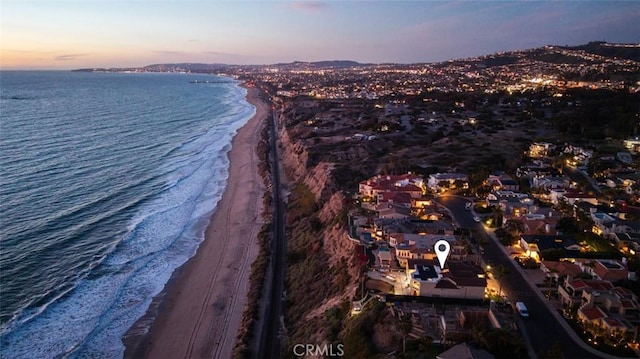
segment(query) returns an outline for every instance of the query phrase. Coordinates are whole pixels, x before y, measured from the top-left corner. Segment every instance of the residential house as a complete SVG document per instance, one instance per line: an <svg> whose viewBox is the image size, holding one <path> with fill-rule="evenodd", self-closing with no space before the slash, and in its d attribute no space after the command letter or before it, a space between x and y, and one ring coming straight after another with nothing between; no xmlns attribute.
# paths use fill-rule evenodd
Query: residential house
<svg viewBox="0 0 640 359"><path fill-rule="evenodd" d="M455 185L456 181L462 181L463 188L468 188L468 178L466 174L458 173L438 173L429 175L427 185L430 189L437 192L438 191L450 188ZM441 186L446 182L446 188Z"/></svg>
<svg viewBox="0 0 640 359"><path fill-rule="evenodd" d="M550 161L535 160L531 162L523 165L519 167L516 171L516 176L520 178L525 177L531 179L536 176L554 176L560 173L550 165Z"/></svg>
<svg viewBox="0 0 640 359"><path fill-rule="evenodd" d="M580 307L583 303L583 291L609 291L614 288L611 282L599 280L579 279L574 279L567 277L564 283L561 283L558 287L558 293L560 297L561 304L565 307Z"/></svg>
<svg viewBox="0 0 640 359"><path fill-rule="evenodd" d="M388 204L385 206L378 206L377 209L378 217L385 219L402 219L411 217L411 209L401 205L392 204Z"/></svg>
<svg viewBox="0 0 640 359"><path fill-rule="evenodd" d="M563 252L562 258L569 258L574 256L580 252L581 247L576 242L573 236L563 235L523 235L521 238L520 243L525 252L525 255L539 261L543 258L544 251L552 249L556 249L564 251Z"/></svg>
<svg viewBox="0 0 640 359"><path fill-rule="evenodd" d="M378 175L359 183L359 194L364 198L378 199L379 194L390 192L401 192L408 193L411 198L421 198L424 192L424 182L423 177L409 173L404 175Z"/></svg>
<svg viewBox="0 0 640 359"><path fill-rule="evenodd" d="M597 196L594 195L572 190L568 190L562 195L561 199L567 202L568 204L573 205L577 202L588 202L594 205L598 204Z"/></svg>
<svg viewBox="0 0 640 359"><path fill-rule="evenodd" d="M377 251L375 251L377 259L378 265L383 268L389 268L393 259L391 252L388 248L384 247L380 247Z"/></svg>
<svg viewBox="0 0 640 359"><path fill-rule="evenodd" d="M411 199L411 205L412 215L418 218L425 220L438 220L442 218L442 214L441 211L435 203L430 199Z"/></svg>
<svg viewBox="0 0 640 359"><path fill-rule="evenodd" d="M545 273L548 278L552 278L558 281L562 278L575 278L578 274L582 273L582 269L577 265L569 261L547 261L543 260L541 263L540 269Z"/></svg>
<svg viewBox="0 0 640 359"><path fill-rule="evenodd" d="M579 308L577 313L578 319L584 322L594 323L599 324L601 320L607 317L603 310L598 307L586 307L584 308Z"/></svg>
<svg viewBox="0 0 640 359"><path fill-rule="evenodd" d="M379 206L385 206L389 204L394 204L408 208L411 208L412 198L411 194L407 192L384 192L378 194L377 199Z"/></svg>
<svg viewBox="0 0 640 359"><path fill-rule="evenodd" d="M447 261L447 267L443 270L435 261L417 260L409 260L407 267L407 276L413 295L421 296L434 297L468 299L484 299L487 282L482 268L472 263L459 261Z"/></svg>
<svg viewBox="0 0 640 359"><path fill-rule="evenodd" d="M623 141L624 147L628 149L630 151L634 153L640 153L640 138L636 136L635 138L631 138Z"/></svg>
<svg viewBox="0 0 640 359"><path fill-rule="evenodd" d="M567 192L568 191L563 188L553 188L549 190L549 194L548 195L550 200L554 205L558 205L563 198L564 196Z"/></svg>
<svg viewBox="0 0 640 359"><path fill-rule="evenodd" d="M571 145L566 145L562 152L566 154L570 154L574 157L570 160L570 164L574 166L579 165L586 165L589 161L593 155L593 150L589 150L579 147Z"/></svg>
<svg viewBox="0 0 640 359"><path fill-rule="evenodd" d="M518 182L508 175L501 173L496 173L489 176L485 182L485 184L491 187L495 191L519 191L519 186Z"/></svg>
<svg viewBox="0 0 640 359"><path fill-rule="evenodd" d="M536 206L534 200L526 194L510 191L494 191L487 195L486 201L488 206L496 206L500 208L507 219L511 217L519 217L538 210L538 206Z"/></svg>
<svg viewBox="0 0 640 359"><path fill-rule="evenodd" d="M415 234L409 233L394 233L389 235L389 245L395 248L396 257L401 267L406 267L409 259L420 259L431 260L436 258L436 254L434 250L435 243L441 239L445 240L451 244L451 250L450 255L462 256L467 253L462 243L457 243L456 238L452 235Z"/></svg>
<svg viewBox="0 0 640 359"><path fill-rule="evenodd" d="M547 190L554 188L565 188L569 187L570 182L569 178L565 176L541 175L535 175L530 178L529 183L532 188L541 188Z"/></svg>
<svg viewBox="0 0 640 359"><path fill-rule="evenodd" d="M614 240L617 245L618 249L626 253L629 253L633 255L640 252L640 233L614 233L609 237Z"/></svg>
<svg viewBox="0 0 640 359"><path fill-rule="evenodd" d="M560 217L556 212L549 210L545 211L547 214L542 213L540 208L537 213L526 214L518 218L524 223L525 231L521 234L526 235L534 235L539 234L556 235L557 233L556 226Z"/></svg>
<svg viewBox="0 0 640 359"><path fill-rule="evenodd" d="M373 228L372 232L377 239L384 240L388 240L391 233L424 233L429 234L452 235L454 230L452 224L449 222L441 220L425 220L409 217L396 219L392 218L385 218L379 217L373 221Z"/></svg>
<svg viewBox="0 0 640 359"><path fill-rule="evenodd" d="M579 258L574 261L581 269L582 271L591 275L596 279L601 280L609 281L614 283L628 278L629 272L626 266L619 261L610 259L589 259Z"/></svg>
<svg viewBox="0 0 640 359"><path fill-rule="evenodd" d="M530 145L528 153L528 156L534 158L539 158L548 156L551 150L555 149L555 145L545 142L535 142Z"/></svg>
<svg viewBox="0 0 640 359"><path fill-rule="evenodd" d="M591 212L590 216L594 223L593 225L592 232L603 236L608 237L612 232L612 223L615 222L615 218L612 217L605 213L601 212Z"/></svg>
<svg viewBox="0 0 640 359"><path fill-rule="evenodd" d="M608 333L619 333L630 338L635 337L638 329L637 326L640 322L638 300L637 296L632 293L627 289L618 287L608 290L586 289L582 291L582 303L578 309L578 317L581 321L593 324L602 328Z"/></svg>

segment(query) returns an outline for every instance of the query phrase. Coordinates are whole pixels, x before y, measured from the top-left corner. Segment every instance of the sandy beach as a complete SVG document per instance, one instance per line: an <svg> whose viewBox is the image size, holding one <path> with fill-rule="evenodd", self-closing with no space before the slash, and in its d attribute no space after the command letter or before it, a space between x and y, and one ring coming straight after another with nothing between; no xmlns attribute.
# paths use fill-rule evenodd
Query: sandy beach
<svg viewBox="0 0 640 359"><path fill-rule="evenodd" d="M127 350L126 357L168 358L230 358L241 321L248 288L250 269L259 249L256 239L263 223L261 217L263 193L265 189L258 171L259 158L256 153L256 146L259 140L261 126L269 110L268 105L261 101L255 88L248 88L247 101L256 107L256 113L245 126L240 129L234 138L232 148L229 153L230 163L229 183L205 233L205 239L194 256L183 266L173 282L167 289L158 314L149 334L143 339L125 340Z"/></svg>

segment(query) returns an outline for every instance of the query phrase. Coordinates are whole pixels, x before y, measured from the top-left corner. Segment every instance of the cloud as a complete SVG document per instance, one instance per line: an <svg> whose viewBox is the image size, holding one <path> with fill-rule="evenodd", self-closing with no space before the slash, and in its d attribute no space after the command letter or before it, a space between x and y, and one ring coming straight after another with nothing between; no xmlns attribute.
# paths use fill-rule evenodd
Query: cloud
<svg viewBox="0 0 640 359"><path fill-rule="evenodd" d="M291 2L290 7L295 10L310 12L317 12L324 11L329 8L329 3L322 1L296 1L292 3Z"/></svg>
<svg viewBox="0 0 640 359"><path fill-rule="evenodd" d="M54 58L55 61L70 61L75 60L81 57L87 56L89 54L62 54L64 55L59 55L55 57Z"/></svg>

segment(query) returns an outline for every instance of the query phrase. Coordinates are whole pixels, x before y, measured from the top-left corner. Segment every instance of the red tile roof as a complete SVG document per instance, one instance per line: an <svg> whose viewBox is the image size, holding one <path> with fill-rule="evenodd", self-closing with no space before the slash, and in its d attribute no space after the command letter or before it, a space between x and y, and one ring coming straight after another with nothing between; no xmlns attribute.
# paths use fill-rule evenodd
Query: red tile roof
<svg viewBox="0 0 640 359"><path fill-rule="evenodd" d="M591 199L594 198L598 198L594 195L593 195L582 193L574 193L568 192L570 193L565 193L563 196L566 198L587 198Z"/></svg>
<svg viewBox="0 0 640 359"><path fill-rule="evenodd" d="M580 279L578 280L574 280L569 283L572 288L577 289L581 289L589 287L595 290L604 291L608 291L614 288L610 282L602 280L592 280Z"/></svg>
<svg viewBox="0 0 640 359"><path fill-rule="evenodd" d="M579 266L573 263L566 261L560 261L562 262L554 261L542 261L542 264L547 268L556 272L560 276L568 275L574 277L582 272Z"/></svg>
<svg viewBox="0 0 640 359"><path fill-rule="evenodd" d="M579 309L579 310L584 318L589 321L605 318L606 314L598 307L592 307L590 308L583 308Z"/></svg>
<svg viewBox="0 0 640 359"><path fill-rule="evenodd" d="M606 322L607 325L611 327L624 327L624 326L619 320L612 318L606 318L602 320L605 322Z"/></svg>
<svg viewBox="0 0 640 359"><path fill-rule="evenodd" d="M616 262L619 266L618 268L613 267L609 268L604 265L599 261L595 261L594 272L597 276L604 280L615 282L617 281L626 279L628 276L628 270L623 266L620 263Z"/></svg>
<svg viewBox="0 0 640 359"><path fill-rule="evenodd" d="M635 308L636 306L633 301L626 299L622 299L621 302L621 306L624 308Z"/></svg>

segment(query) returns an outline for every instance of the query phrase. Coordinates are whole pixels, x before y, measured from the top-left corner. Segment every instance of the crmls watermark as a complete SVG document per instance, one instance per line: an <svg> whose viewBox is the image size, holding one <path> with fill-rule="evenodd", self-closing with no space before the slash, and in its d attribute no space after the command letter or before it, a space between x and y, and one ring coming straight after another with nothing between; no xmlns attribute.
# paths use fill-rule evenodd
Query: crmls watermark
<svg viewBox="0 0 640 359"><path fill-rule="evenodd" d="M293 354L297 357L342 357L344 354L344 344L325 344L321 345L317 344L297 344L293 346Z"/></svg>

